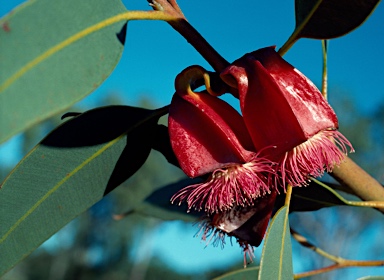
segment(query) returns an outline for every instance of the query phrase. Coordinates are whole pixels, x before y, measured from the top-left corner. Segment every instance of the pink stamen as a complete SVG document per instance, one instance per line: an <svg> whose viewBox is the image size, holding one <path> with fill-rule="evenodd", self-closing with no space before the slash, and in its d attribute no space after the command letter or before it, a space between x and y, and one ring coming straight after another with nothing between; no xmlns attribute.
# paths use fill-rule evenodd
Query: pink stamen
<svg viewBox="0 0 384 280"><path fill-rule="evenodd" d="M196 237L202 233L202 237L201 239L205 242L207 247L211 243L216 247L220 246L223 250L225 243L225 236L228 234L212 225L209 218L200 223L200 228L198 232L195 236ZM237 243L238 242L243 251L244 263L244 268L246 268L248 264L252 263L254 258L255 258L253 246L244 241L237 239ZM232 240L231 243L232 245Z"/></svg>
<svg viewBox="0 0 384 280"><path fill-rule="evenodd" d="M350 148L350 152L355 152L350 142L337 130L323 130L292 150L287 152L279 164L279 170L283 187L287 183L288 183L294 186L300 186L307 185L309 180L309 176L318 177L322 176L326 170L326 172L332 172L333 168L341 163L344 159L348 151L347 146Z"/></svg>
<svg viewBox="0 0 384 280"><path fill-rule="evenodd" d="M244 268L246 268L248 264L254 263L253 262L253 258L255 257L254 252L254 248L250 245L248 243L246 247L243 247L244 253ZM247 257L248 255L249 260L247 263Z"/></svg>
<svg viewBox="0 0 384 280"><path fill-rule="evenodd" d="M244 164L234 164L229 166L225 169L219 169L215 170L207 181L203 183L191 185L179 191L171 198L171 202L180 201L178 202L187 201L188 205L188 209L194 208L198 211L204 210L206 212L211 214L216 212L229 210L235 206L248 206L253 205L253 201L257 198L271 192L274 187L270 183L270 174L274 172L272 165L269 161L255 157L252 161Z"/></svg>

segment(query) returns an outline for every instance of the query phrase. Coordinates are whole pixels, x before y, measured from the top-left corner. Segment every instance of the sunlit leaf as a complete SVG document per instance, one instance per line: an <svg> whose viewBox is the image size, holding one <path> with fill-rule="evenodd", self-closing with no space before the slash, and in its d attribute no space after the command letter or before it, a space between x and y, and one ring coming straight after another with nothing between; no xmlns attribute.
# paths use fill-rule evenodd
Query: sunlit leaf
<svg viewBox="0 0 384 280"><path fill-rule="evenodd" d="M230 272L215 278L212 280L252 280L256 279L257 276L259 271L259 267L249 267L251 268L247 268L234 271Z"/></svg>
<svg viewBox="0 0 384 280"><path fill-rule="evenodd" d="M52 132L23 159L4 182L0 190L0 275L8 270L71 220L97 202L106 194L138 170L147 158L152 146L153 133L159 117L167 113L167 109L149 110L125 106L111 106L91 110L71 119Z"/></svg>
<svg viewBox="0 0 384 280"><path fill-rule="evenodd" d="M109 75L119 60L123 49L126 18L117 16L128 12L119 0L101 0L97 1L87 0L80 1L72 0L38 0L27 2L0 20L0 54L0 74L0 143L12 136L66 108L83 98L97 88Z"/></svg>
<svg viewBox="0 0 384 280"><path fill-rule="evenodd" d="M364 277L359 278L356 280L384 280L384 276L366 276Z"/></svg>
<svg viewBox="0 0 384 280"><path fill-rule="evenodd" d="M355 1L345 0L295 0L295 7L296 23L295 30L287 41L279 51L279 55L283 55L299 38L329 39L342 36L350 32L362 24L369 16L381 0L359 0Z"/></svg>
<svg viewBox="0 0 384 280"><path fill-rule="evenodd" d="M266 235L260 263L259 280L272 279L280 280L293 279L292 254L288 216L288 206L283 206L275 215L272 220Z"/></svg>

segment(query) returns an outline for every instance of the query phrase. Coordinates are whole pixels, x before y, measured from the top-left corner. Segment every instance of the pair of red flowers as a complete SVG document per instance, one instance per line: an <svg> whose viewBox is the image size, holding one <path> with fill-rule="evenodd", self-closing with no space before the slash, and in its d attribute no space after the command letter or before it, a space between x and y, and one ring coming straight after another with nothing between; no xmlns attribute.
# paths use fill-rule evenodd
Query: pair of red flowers
<svg viewBox="0 0 384 280"><path fill-rule="evenodd" d="M219 99L209 84L209 75L203 68L196 66L185 69L176 79L176 92L172 100L169 115L169 131L172 147L183 171L190 177L210 175L206 182L186 187L173 196L172 201L187 201L189 209L204 210L208 218L205 228L205 233L226 233L235 237L245 249L250 245L258 246L263 238L274 205L276 194L281 189L285 189L285 185L300 186L306 185L310 176L316 177L331 171L335 165L340 164L347 152L347 145L353 150L349 141L337 130L338 124L336 114L312 82L278 55L272 46L247 54L230 65L220 74L220 78L231 88L231 92L239 99L242 115L224 101ZM198 78L204 78L207 91L193 92L190 86Z"/></svg>

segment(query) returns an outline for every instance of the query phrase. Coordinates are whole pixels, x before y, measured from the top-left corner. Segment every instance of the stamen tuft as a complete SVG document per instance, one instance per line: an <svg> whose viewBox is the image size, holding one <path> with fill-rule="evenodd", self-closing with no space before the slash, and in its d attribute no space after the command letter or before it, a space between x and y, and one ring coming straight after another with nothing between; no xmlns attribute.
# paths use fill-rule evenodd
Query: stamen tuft
<svg viewBox="0 0 384 280"><path fill-rule="evenodd" d="M281 175L282 185L285 186L286 182L294 186L304 186L309 184L309 176L316 177L321 177L325 172L332 172L333 168L341 163L348 152L347 146L350 148L350 152L355 152L350 142L337 130L325 130L318 133L292 150L285 153L284 157L279 164L279 172Z"/></svg>
<svg viewBox="0 0 384 280"><path fill-rule="evenodd" d="M182 189L171 198L171 202L180 201L178 202L187 201L188 205L188 209L194 209L198 211L203 210L210 214L228 210L236 206L251 206L256 198L269 194L274 187L270 183L270 174L274 172L272 165L269 161L255 157L252 161L244 164L233 164L224 169L218 169L214 171L206 182L192 185Z"/></svg>

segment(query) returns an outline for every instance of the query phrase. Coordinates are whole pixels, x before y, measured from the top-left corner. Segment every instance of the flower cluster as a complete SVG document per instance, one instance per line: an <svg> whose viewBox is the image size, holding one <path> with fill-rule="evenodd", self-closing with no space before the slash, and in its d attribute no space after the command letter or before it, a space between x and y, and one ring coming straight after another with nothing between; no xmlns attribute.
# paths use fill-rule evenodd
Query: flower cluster
<svg viewBox="0 0 384 280"><path fill-rule="evenodd" d="M295 186L307 185L310 176L321 176L325 171L329 172L344 159L348 147L353 151L351 144L337 129L338 125L336 114L312 82L282 58L271 46L245 55L228 66L220 75L222 81L230 87L232 93L240 102L241 115L227 103L219 98L210 86L209 74L202 68L198 66L189 67L177 76L175 84L176 92L172 100L169 115L169 131L172 147L183 171L191 178L208 174L208 179L203 183L189 186L181 190L172 197L172 202L187 202L189 209L203 210L208 217L204 229L204 238L211 233L226 233L237 238L240 244L246 249L251 245L258 246L263 238L274 205L276 194L288 184ZM194 93L190 85L199 79L204 79L206 90Z"/></svg>

